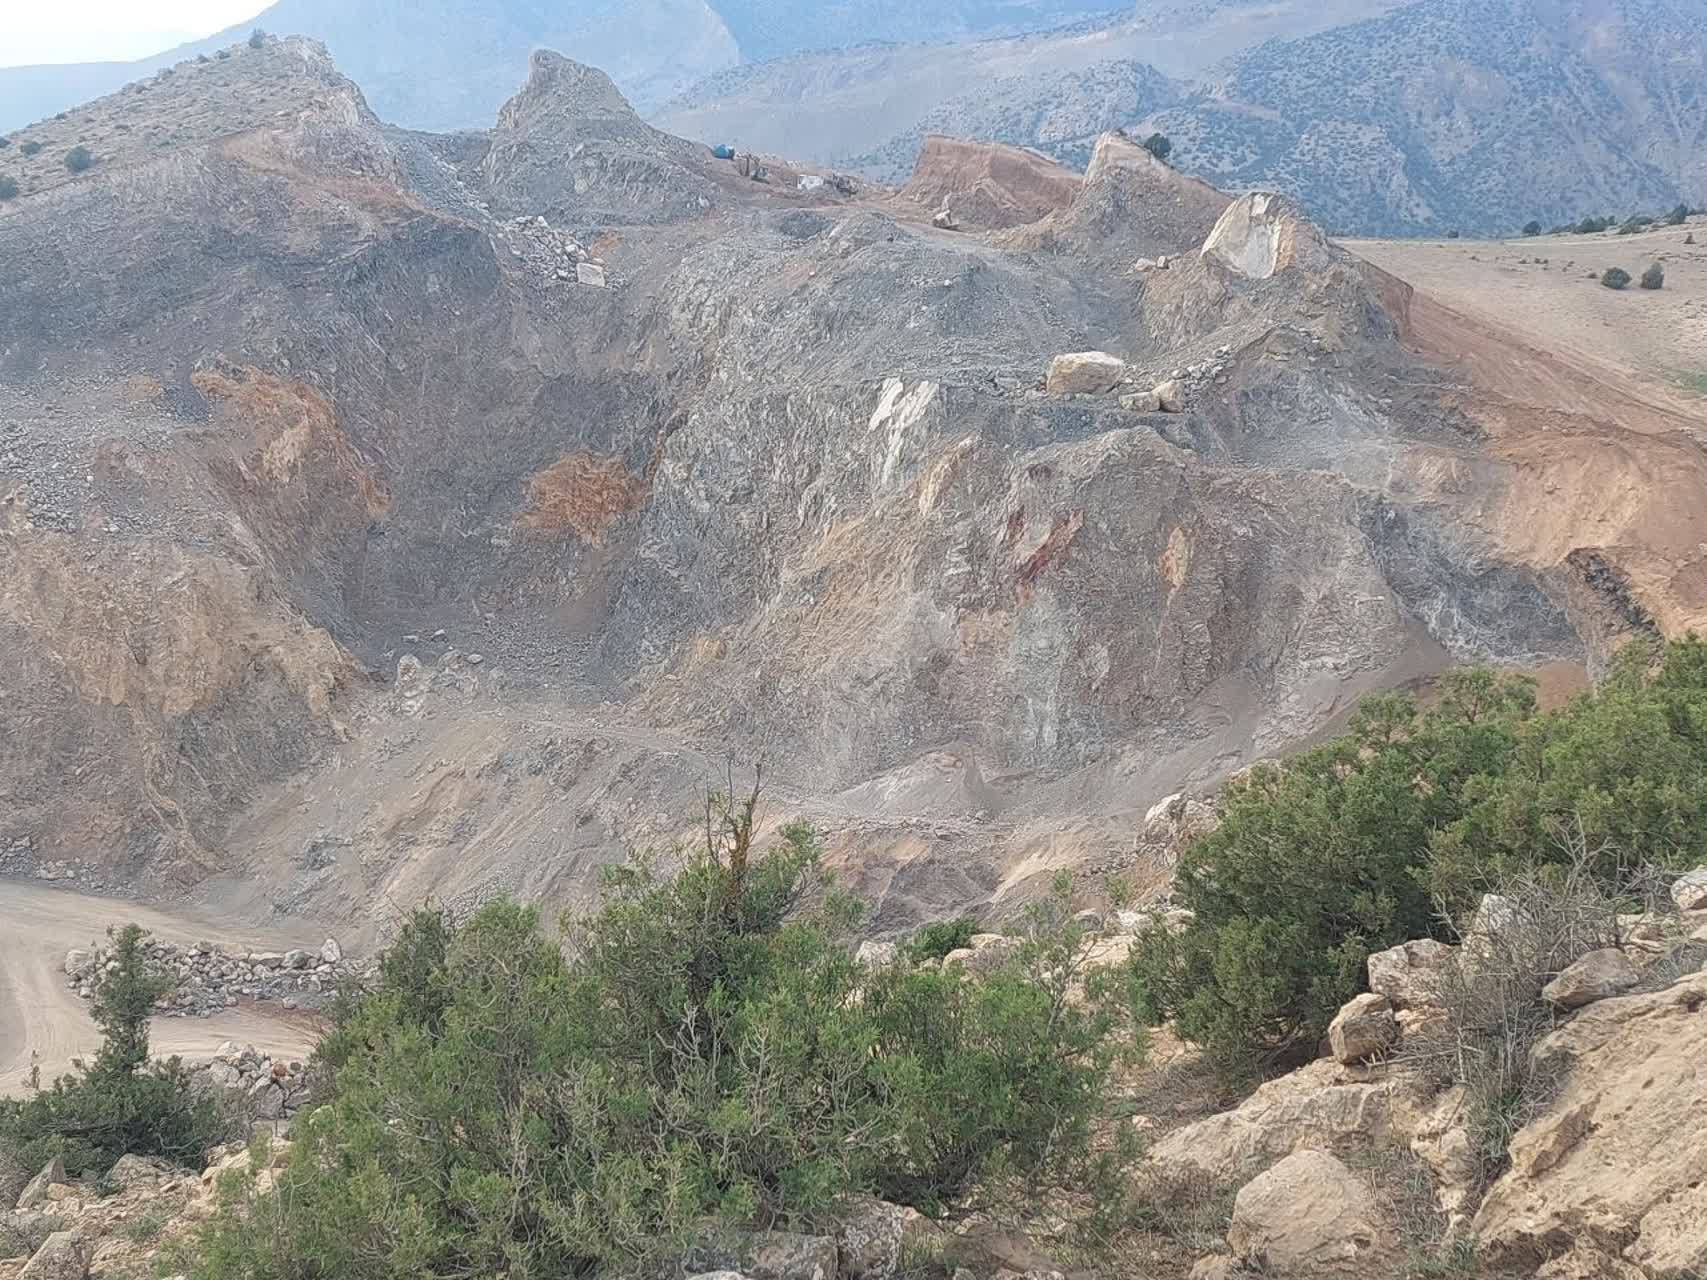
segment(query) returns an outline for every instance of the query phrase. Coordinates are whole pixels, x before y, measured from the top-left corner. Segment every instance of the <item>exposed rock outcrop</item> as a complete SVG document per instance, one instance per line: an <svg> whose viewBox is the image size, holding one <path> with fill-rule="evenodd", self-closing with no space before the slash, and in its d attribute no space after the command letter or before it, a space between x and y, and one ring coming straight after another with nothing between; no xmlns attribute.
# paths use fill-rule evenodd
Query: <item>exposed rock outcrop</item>
<svg viewBox="0 0 1707 1280"><path fill-rule="evenodd" d="M1707 1268L1707 1152L1696 1118L1707 1112L1707 974L1694 974L1658 992L1603 1000L1588 1007L1536 1047L1536 1059L1562 1072L1562 1086L1545 1111L1513 1137L1510 1170L1490 1190L1473 1223L1481 1248L1492 1260L1519 1265L1570 1252L1603 1260L1610 1275L1619 1266L1638 1265L1650 1276L1678 1278Z"/></svg>

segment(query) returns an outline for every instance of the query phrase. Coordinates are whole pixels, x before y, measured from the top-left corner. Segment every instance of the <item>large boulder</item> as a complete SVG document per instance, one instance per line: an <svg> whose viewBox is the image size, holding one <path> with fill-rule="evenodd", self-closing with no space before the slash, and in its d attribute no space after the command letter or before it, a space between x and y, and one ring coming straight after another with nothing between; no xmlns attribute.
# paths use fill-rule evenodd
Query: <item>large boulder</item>
<svg viewBox="0 0 1707 1280"><path fill-rule="evenodd" d="M1056 355L1050 363L1046 380L1046 390L1051 394L1100 394L1113 390L1127 375L1128 369L1125 360L1106 352L1088 351Z"/></svg>
<svg viewBox="0 0 1707 1280"><path fill-rule="evenodd" d="M1671 888L1671 896L1679 910L1685 912L1707 912L1707 868L1700 868L1687 873L1674 882Z"/></svg>
<svg viewBox="0 0 1707 1280"><path fill-rule="evenodd" d="M1304 1149L1365 1150L1389 1140L1393 1127L1394 1084L1376 1073L1349 1068L1326 1058L1263 1085L1238 1108L1178 1128L1158 1140L1145 1157L1146 1171L1167 1178L1200 1174L1224 1182L1237 1181L1254 1167Z"/></svg>
<svg viewBox="0 0 1707 1280"><path fill-rule="evenodd" d="M1330 1025L1328 1033L1332 1053L1339 1062L1349 1065L1364 1061L1383 1053L1394 1045L1399 1037L1399 1028L1388 999L1380 994L1366 993L1354 998L1341 1009Z"/></svg>
<svg viewBox="0 0 1707 1280"><path fill-rule="evenodd" d="M21 1210L37 1208L50 1200L49 1188L66 1181L66 1172L62 1159L56 1156L49 1160L43 1167L27 1184L16 1200L15 1207Z"/></svg>
<svg viewBox="0 0 1707 1280"><path fill-rule="evenodd" d="M1367 961L1368 982L1371 991L1386 998L1395 1010L1403 1010L1436 1004L1439 1000L1442 976L1455 955L1455 949L1437 941L1424 939L1406 942L1370 955Z"/></svg>
<svg viewBox="0 0 1707 1280"><path fill-rule="evenodd" d="M1373 1198L1369 1185L1330 1154L1308 1149L1290 1155L1243 1187L1237 1194L1227 1240L1233 1251L1264 1275L1278 1277L1311 1277L1378 1274L1371 1265L1394 1252L1393 1234Z"/></svg>
<svg viewBox="0 0 1707 1280"><path fill-rule="evenodd" d="M1587 953L1558 974L1543 990L1542 997L1563 1010L1574 1010L1598 1001L1623 994L1639 984L1641 974L1625 953L1615 948L1603 948Z"/></svg>
<svg viewBox="0 0 1707 1280"><path fill-rule="evenodd" d="M86 1280L93 1256L92 1244L81 1233L74 1231L59 1231L49 1236L18 1275L18 1280Z"/></svg>
<svg viewBox="0 0 1707 1280"><path fill-rule="evenodd" d="M1559 1074L1563 1082L1544 1111L1516 1134L1510 1145L1510 1170L1491 1188L1473 1223L1483 1253L1495 1264L1522 1267L1574 1249L1641 1266L1654 1276L1678 1277L1707 1272L1707 1156L1701 1125L1707 1112L1707 973L1696 973L1658 992L1602 1000L1588 1007L1537 1045L1534 1062L1545 1075Z"/></svg>
<svg viewBox="0 0 1707 1280"><path fill-rule="evenodd" d="M1254 192L1235 199L1221 215L1202 247L1200 256L1237 275L1256 280L1265 280L1293 267L1320 270L1329 264L1327 241L1290 200L1273 193Z"/></svg>

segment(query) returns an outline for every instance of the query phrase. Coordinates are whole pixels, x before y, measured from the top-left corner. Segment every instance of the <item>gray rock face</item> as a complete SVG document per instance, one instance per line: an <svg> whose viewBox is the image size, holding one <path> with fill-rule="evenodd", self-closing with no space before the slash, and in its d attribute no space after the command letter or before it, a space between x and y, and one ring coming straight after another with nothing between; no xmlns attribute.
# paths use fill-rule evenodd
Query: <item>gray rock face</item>
<svg viewBox="0 0 1707 1280"><path fill-rule="evenodd" d="M1642 975L1624 952L1615 948L1604 948L1587 953L1558 974L1543 990L1542 997L1562 1009L1573 1010L1598 1001L1622 994L1637 985Z"/></svg>

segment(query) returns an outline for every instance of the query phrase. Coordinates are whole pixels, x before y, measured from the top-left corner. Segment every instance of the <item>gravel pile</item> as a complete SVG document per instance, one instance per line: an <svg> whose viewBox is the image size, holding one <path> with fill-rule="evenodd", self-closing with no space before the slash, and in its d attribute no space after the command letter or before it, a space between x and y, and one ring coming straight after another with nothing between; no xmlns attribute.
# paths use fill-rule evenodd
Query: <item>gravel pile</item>
<svg viewBox="0 0 1707 1280"><path fill-rule="evenodd" d="M203 1018L245 1002L275 1002L287 1009L323 1007L338 990L365 977L366 965L344 959L336 939L327 939L318 950L294 949L283 952L227 952L203 942L186 947L152 938L146 945L151 967L176 979L176 987L161 1000L159 1016ZM105 946L69 950L63 964L68 986L85 999L93 998L100 974L115 964Z"/></svg>

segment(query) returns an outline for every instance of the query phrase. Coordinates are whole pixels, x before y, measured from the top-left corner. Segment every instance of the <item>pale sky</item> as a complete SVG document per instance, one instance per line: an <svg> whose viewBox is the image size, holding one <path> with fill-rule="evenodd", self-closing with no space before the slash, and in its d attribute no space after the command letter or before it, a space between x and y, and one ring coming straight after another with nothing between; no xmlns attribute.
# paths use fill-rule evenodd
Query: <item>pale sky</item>
<svg viewBox="0 0 1707 1280"><path fill-rule="evenodd" d="M44 63L135 59L158 53L183 42L203 38L233 24L252 18L268 5L269 0L0 0L0 67Z"/></svg>

